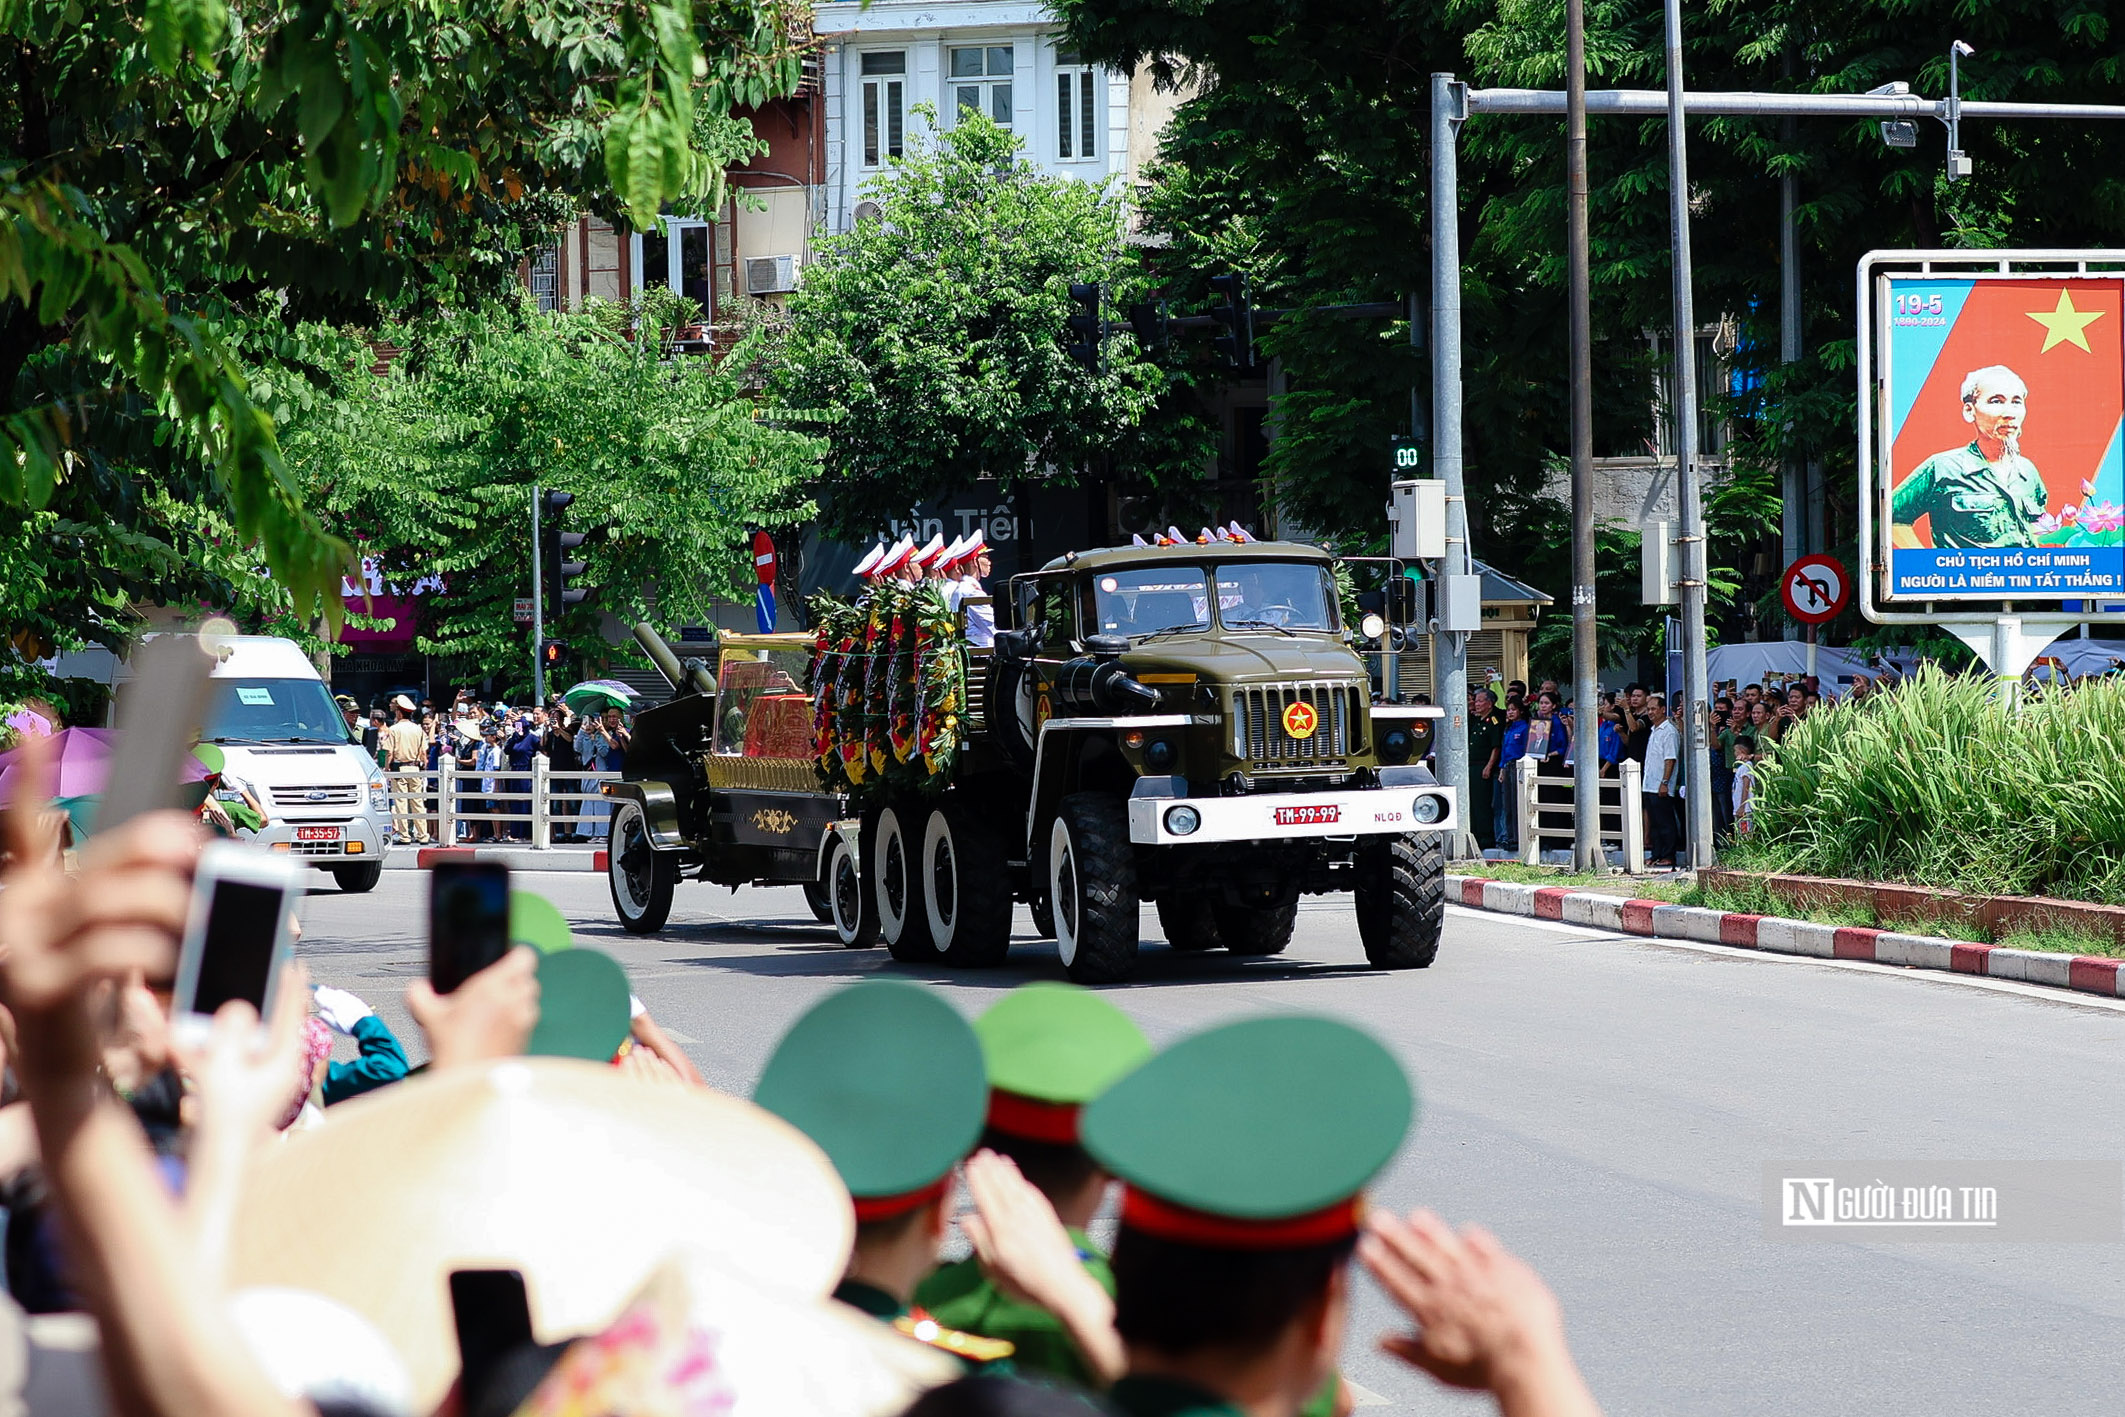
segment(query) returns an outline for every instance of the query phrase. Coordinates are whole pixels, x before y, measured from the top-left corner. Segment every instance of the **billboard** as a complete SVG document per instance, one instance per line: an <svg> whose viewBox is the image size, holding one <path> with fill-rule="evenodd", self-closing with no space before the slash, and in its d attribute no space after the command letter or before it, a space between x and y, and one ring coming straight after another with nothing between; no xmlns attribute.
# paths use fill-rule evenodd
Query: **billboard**
<svg viewBox="0 0 2125 1417"><path fill-rule="evenodd" d="M1892 274L1881 277L1876 312L1882 378L1881 509L1875 528L1887 600L2075 601L2125 596L2125 452L2119 441L2125 414L2125 277L2080 275Z"/></svg>

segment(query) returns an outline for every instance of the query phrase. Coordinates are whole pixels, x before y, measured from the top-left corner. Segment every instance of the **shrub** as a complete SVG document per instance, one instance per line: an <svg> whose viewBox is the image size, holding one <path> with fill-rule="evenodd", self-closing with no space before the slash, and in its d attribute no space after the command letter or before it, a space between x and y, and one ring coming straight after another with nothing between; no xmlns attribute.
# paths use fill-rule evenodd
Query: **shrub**
<svg viewBox="0 0 2125 1417"><path fill-rule="evenodd" d="M1906 880L1981 894L2040 894L2125 903L2125 679L2102 679L2040 695L2018 696L1991 678L1950 675L1930 668L1857 705L1826 706L1795 724L1759 767L1753 833L1734 851L1734 864L1748 868L1865 879Z"/></svg>

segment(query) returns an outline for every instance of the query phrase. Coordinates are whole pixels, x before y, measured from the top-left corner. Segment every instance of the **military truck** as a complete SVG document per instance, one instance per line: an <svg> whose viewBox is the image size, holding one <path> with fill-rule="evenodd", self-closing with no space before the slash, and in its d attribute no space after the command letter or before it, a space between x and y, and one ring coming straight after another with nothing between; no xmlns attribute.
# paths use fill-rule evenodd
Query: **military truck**
<svg viewBox="0 0 2125 1417"><path fill-rule="evenodd" d="M1129 976L1139 948L1141 903L1152 902L1167 943L1179 950L1270 956L1287 947L1302 894L1349 893L1367 959L1380 968L1424 968L1437 955L1444 912L1444 834L1458 827L1454 799L1420 762L1440 709L1379 702L1358 646L1383 628L1346 626L1328 553L1299 543L1220 542L1074 552L1011 581L993 648L964 647L966 696L949 770L913 786L888 772L851 791L827 791L813 759L817 702L801 697L809 635L725 636L716 666L678 661L647 626L636 633L679 695L641 714L614 801L610 870L614 905L629 930L658 929L682 873L723 884L801 884L816 915L851 948L883 943L902 962L986 967L1007 957L1015 903L1023 901L1074 981L1107 984Z"/></svg>
<svg viewBox="0 0 2125 1417"><path fill-rule="evenodd" d="M1274 955L1289 943L1302 894L1349 893L1367 957L1380 968L1423 968L1436 956L1444 913L1444 833L1458 827L1454 799L1419 761L1440 709L1376 702L1355 627L1345 625L1329 553L1303 544L1253 541L1120 548L1069 554L1012 581L993 650L972 652L965 744L942 791L890 792L863 805L859 826L865 919L835 919L845 941L866 938L872 917L887 949L906 962L991 965L1007 955L1014 899L1026 902L1074 981L1102 984L1129 976L1138 950L1140 903L1152 902L1167 941L1178 950Z"/></svg>
<svg viewBox="0 0 2125 1417"><path fill-rule="evenodd" d="M638 713L621 780L603 785L611 806L607 878L616 914L629 932L652 933L666 922L678 881L685 877L726 885L799 885L816 919L831 921L826 882L834 825L849 815L845 797L822 791L813 764L810 698L803 686L813 638L807 634L724 635L711 661L678 658L652 627L641 625L635 636L674 690L674 698ZM844 870L849 915L856 911L857 880L852 859Z"/></svg>

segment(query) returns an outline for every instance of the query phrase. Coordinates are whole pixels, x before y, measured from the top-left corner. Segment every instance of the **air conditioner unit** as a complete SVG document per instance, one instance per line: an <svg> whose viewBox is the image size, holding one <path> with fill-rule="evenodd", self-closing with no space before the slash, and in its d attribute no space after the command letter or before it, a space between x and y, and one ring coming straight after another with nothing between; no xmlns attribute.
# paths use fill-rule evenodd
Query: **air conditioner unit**
<svg viewBox="0 0 2125 1417"><path fill-rule="evenodd" d="M747 293L755 296L790 292L796 288L798 263L795 255L777 255L745 259Z"/></svg>

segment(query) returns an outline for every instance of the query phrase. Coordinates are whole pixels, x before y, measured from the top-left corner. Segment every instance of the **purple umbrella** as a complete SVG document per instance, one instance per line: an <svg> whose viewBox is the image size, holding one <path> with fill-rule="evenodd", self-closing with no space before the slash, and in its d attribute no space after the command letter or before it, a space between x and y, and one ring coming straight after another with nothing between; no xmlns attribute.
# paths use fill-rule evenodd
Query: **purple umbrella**
<svg viewBox="0 0 2125 1417"><path fill-rule="evenodd" d="M103 789L118 732L114 730L72 726L53 735L51 752L55 754L52 796L57 800L99 795ZM0 755L0 803L12 796L11 786L21 748ZM203 781L208 774L204 765L188 753L179 777L181 782Z"/></svg>

